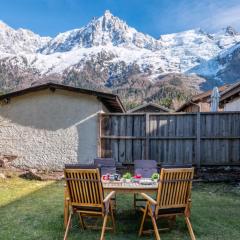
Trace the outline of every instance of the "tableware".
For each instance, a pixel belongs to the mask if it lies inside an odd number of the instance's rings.
[[[119,181],[120,179],[120,174],[114,174],[114,179],[115,181]]]
[[[110,182],[111,181],[114,181],[115,179],[115,175],[111,174],[109,177]]]
[[[140,179],[139,183],[143,185],[152,185],[153,183],[153,181],[149,178],[144,178]]]
[[[135,183],[139,183],[140,179],[136,178],[133,177],[131,180],[131,182]]]
[[[108,174],[104,175],[102,177],[103,182],[104,181],[108,181],[110,177],[110,175]]]

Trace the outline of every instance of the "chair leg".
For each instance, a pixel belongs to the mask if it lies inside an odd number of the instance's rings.
[[[64,236],[64,240],[67,240],[67,235],[70,227],[72,215],[72,213],[70,213],[66,228]]]
[[[154,218],[153,213],[151,209],[149,207],[149,212],[152,222],[155,234],[155,236],[156,240],[160,240],[160,236],[156,221],[155,216]]]
[[[145,208],[141,223],[139,231],[139,235],[138,233],[139,237],[142,235],[143,229],[143,228],[147,214],[148,210],[148,203],[147,203]]]
[[[188,229],[191,239],[192,240],[196,240],[192,227],[189,217],[185,217],[185,219]]]
[[[108,215],[106,214],[104,217],[102,229],[100,240],[104,240],[104,235],[107,222]]]
[[[64,202],[64,228],[66,229],[69,216],[69,199],[68,201],[65,197]]]
[[[83,229],[87,229],[86,228],[84,221],[83,216],[82,217],[80,212],[79,214],[79,217],[80,223]]]
[[[115,194],[115,196],[112,202],[113,202],[113,208],[116,212],[117,206],[117,201],[116,203],[117,199],[117,194]]]
[[[113,209],[111,205],[110,207],[110,211],[112,223],[113,230],[114,234],[116,231],[115,218],[114,219]]]
[[[134,193],[134,209],[136,209],[136,193]]]

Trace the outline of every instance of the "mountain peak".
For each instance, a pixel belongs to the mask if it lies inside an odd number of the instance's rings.
[[[142,33],[133,28],[128,26],[126,22],[115,16],[107,9],[102,16],[98,18],[94,18],[85,26],[79,29],[76,29],[60,34],[50,41],[46,46],[38,51],[45,54],[50,54],[56,52],[62,52],[69,51],[81,48],[90,48],[96,46],[120,46],[132,48],[144,48],[150,50],[156,50],[160,48],[161,43],[152,37],[148,35]]]
[[[238,30],[236,30],[231,26],[227,26],[225,29],[225,34],[230,36],[234,36],[240,34],[236,31]]]
[[[106,18],[110,18],[114,15],[109,11],[111,10],[105,10],[104,15],[102,15]]]

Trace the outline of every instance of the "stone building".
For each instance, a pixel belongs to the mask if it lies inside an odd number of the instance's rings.
[[[98,154],[98,135],[98,114],[101,112],[125,112],[124,108],[118,96],[113,94],[98,91],[94,91],[52,83],[48,83],[43,85],[31,87],[27,89],[13,92],[0,96],[0,155],[11,158],[13,166],[53,170],[58,170],[62,169],[65,163],[90,163]]]

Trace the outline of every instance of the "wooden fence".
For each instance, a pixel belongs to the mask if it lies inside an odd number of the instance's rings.
[[[113,157],[117,162],[126,163],[132,163],[137,159],[153,159],[158,161],[158,163],[173,164],[191,163],[198,166],[203,165],[240,165],[240,112],[221,112],[219,113],[154,113],[132,114],[100,114],[99,151],[101,157]]]

